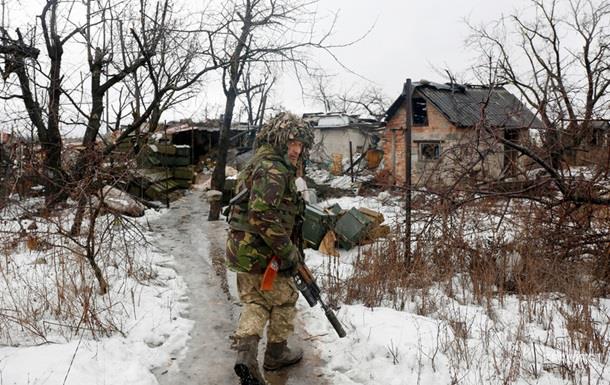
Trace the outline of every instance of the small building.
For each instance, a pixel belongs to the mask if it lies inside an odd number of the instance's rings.
[[[499,137],[517,143],[524,143],[529,140],[529,128],[540,125],[538,119],[517,98],[502,87],[491,88],[482,86],[431,83],[426,80],[413,84],[412,109],[412,139],[411,146],[412,184],[423,185],[429,183],[452,183],[460,175],[465,175],[493,179],[503,176],[516,175],[524,166],[524,160],[520,159],[517,152],[501,142]],[[386,125],[383,138],[384,162],[384,169],[388,170],[394,183],[401,184],[405,182],[406,168],[404,132],[406,125],[406,97],[402,93],[388,109],[384,118]]]
[[[161,127],[159,132],[167,136],[171,143],[177,145],[189,145],[193,150],[192,156],[194,164],[201,156],[209,153],[218,146],[222,122],[220,119],[214,119],[201,122],[194,122],[190,120],[183,120],[176,122],[169,122],[166,127]],[[234,123],[231,128],[230,133],[230,146],[233,148],[251,147],[257,127],[249,125],[245,123]]]
[[[567,153],[564,159],[568,165],[575,166],[590,166],[602,163],[604,166],[610,162],[610,120],[600,119],[596,119],[589,122],[589,133],[583,141],[575,148],[570,148]],[[567,146],[569,146],[571,137],[566,135]]]
[[[349,159],[351,141],[353,154],[358,153],[362,153],[370,148],[374,148],[379,139],[382,124],[374,119],[365,119],[361,118],[357,115],[350,115],[339,112],[333,112],[329,113],[304,113],[302,118],[312,126],[314,134],[314,144],[310,153],[311,160],[318,162],[327,162],[333,159],[333,154],[340,154],[343,159]]]

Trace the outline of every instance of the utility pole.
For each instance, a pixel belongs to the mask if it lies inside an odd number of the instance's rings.
[[[406,112],[404,138],[405,173],[405,246],[404,259],[406,268],[408,268],[411,262],[411,195],[412,183],[411,179],[412,175],[411,149],[412,137],[412,85],[411,80],[409,77],[404,84],[403,94]]]
[[[5,29],[7,29],[7,27],[5,23],[6,17],[6,0],[1,0],[2,13],[1,18],[1,27]]]

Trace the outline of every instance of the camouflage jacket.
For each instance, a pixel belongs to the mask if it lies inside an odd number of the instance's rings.
[[[232,270],[240,272],[261,273],[265,270],[268,262],[273,255],[278,256],[282,260],[288,257],[296,247],[291,240],[292,231],[295,223],[295,219],[299,212],[299,197],[296,190],[295,179],[296,170],[287,159],[280,155],[269,145],[261,145],[247,166],[239,175],[236,187],[236,193],[248,188],[249,194],[248,199],[232,207],[229,220],[230,230],[227,242],[226,254],[228,267]]]

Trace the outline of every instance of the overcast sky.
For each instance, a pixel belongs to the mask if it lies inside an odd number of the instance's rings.
[[[336,49],[336,54],[342,64],[358,75],[351,74],[335,63],[328,55],[321,52],[315,54],[317,60],[327,72],[336,75],[336,79],[331,80],[331,86],[341,89],[364,86],[369,83],[381,87],[391,100],[398,96],[407,77],[415,81],[423,79],[445,83],[444,68],[466,76],[477,54],[464,46],[469,33],[466,19],[476,25],[490,22],[523,7],[526,2],[522,0],[426,0],[421,1],[405,0],[320,0],[318,14],[330,21],[332,13],[339,12],[333,40],[337,42],[346,42],[355,40],[370,31],[362,40],[348,47]],[[274,101],[295,112],[321,111],[322,107],[303,97],[299,84],[291,73],[286,72],[274,96]],[[220,98],[218,91],[211,90],[208,94],[202,96],[200,101]],[[320,29],[326,24],[319,22]]]
[[[444,68],[467,75],[468,69],[472,64],[476,54],[465,47],[465,41],[470,33],[465,19],[475,24],[487,23],[513,11],[526,2],[519,0],[429,0],[419,1],[397,0],[320,0],[320,12],[339,11],[336,39],[346,41],[361,35],[373,26],[372,31],[361,41],[349,47],[337,50],[337,55],[346,66],[366,79],[381,87],[390,98],[397,97],[407,76],[416,81],[422,79],[443,82],[447,80],[443,73]],[[329,71],[337,73],[342,80],[339,84],[346,86],[354,82],[365,82],[352,75],[347,75],[325,58],[320,59],[327,64]],[[297,95],[287,98],[290,102],[289,107],[296,110],[307,110],[313,108],[305,103]]]
[[[416,81],[422,79],[440,82],[448,81],[443,73],[444,68],[466,76],[476,54],[465,46],[465,41],[469,34],[466,19],[475,24],[487,23],[524,6],[526,0],[428,0],[420,1],[398,0],[320,0],[318,4],[319,26],[322,31],[337,11],[338,17],[332,40],[338,43],[353,41],[370,31],[362,40],[348,47],[336,49],[335,53],[342,64],[355,73],[351,73],[335,63],[326,53],[314,53],[316,62],[327,72],[337,76],[328,83],[337,90],[365,87],[368,83],[379,86],[391,100],[401,92],[403,82],[409,77]],[[298,113],[323,110],[320,106],[304,97],[292,73],[286,72],[273,97],[273,102]],[[202,118],[204,105],[215,113],[221,111],[223,100],[220,82],[206,85],[206,90],[194,101],[167,115],[166,119],[183,117]],[[9,18],[12,28],[40,13],[42,0],[12,0]],[[202,2],[191,0],[175,0],[183,3],[186,8],[201,7]],[[71,69],[67,62],[66,68]]]

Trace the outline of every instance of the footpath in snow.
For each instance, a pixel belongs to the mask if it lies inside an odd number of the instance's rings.
[[[184,316],[194,321],[185,355],[178,363],[166,368],[159,368],[154,371],[161,385],[186,384],[237,384],[238,380],[233,371],[235,353],[230,347],[231,343],[230,339],[239,316],[234,275],[227,272],[224,266],[224,255],[227,225],[224,221],[207,222],[208,207],[203,193],[196,191],[189,193],[182,199],[174,203],[167,213],[150,223],[156,235],[152,243],[174,257],[174,267],[187,284],[188,310]],[[288,385],[325,384],[324,379],[320,376],[322,363],[299,324],[295,342],[304,345],[305,353],[304,361],[296,367],[274,373],[266,373],[267,380],[273,385]],[[265,347],[261,344],[261,358]]]
[[[63,321],[41,307],[46,343],[27,337],[25,330],[14,326],[0,335],[10,335],[10,341],[0,345],[0,385],[155,385],[192,384],[235,385],[239,382],[233,371],[235,353],[231,348],[231,336],[239,314],[233,275],[224,268],[225,221],[207,222],[208,207],[202,192],[193,191],[161,212],[148,211],[140,222],[149,243],[129,246],[137,251],[133,266],[144,273],[126,277],[119,264],[110,263],[104,267],[112,290],[108,295],[95,297],[100,318],[107,307],[112,309],[112,321],[121,329],[110,337],[93,336],[85,330],[72,334]],[[342,306],[336,312],[347,333],[347,338],[339,339],[319,307],[312,308],[300,297],[296,342],[305,348],[305,358],[298,366],[276,373],[265,373],[270,385],[519,384],[547,385],[580,383],[607,384],[610,380],[610,368],[607,355],[585,353],[568,344],[570,337],[560,296],[543,298],[531,303],[543,310],[538,318],[528,317],[525,300],[508,295],[502,303],[493,299],[490,310],[474,302],[467,288],[450,296],[437,284],[423,290],[395,288],[404,291],[404,305],[395,311],[389,303],[373,308],[356,303]],[[36,263],[41,254],[22,248],[0,260],[4,280],[0,280],[0,296],[3,314],[12,314],[23,307],[37,309],[37,294],[46,293],[48,302],[56,298],[54,278],[60,266],[49,255],[46,263]],[[335,275],[339,284],[351,276],[363,249],[354,248],[333,259],[314,250],[306,249],[306,261],[321,284]],[[387,223],[393,224],[400,213],[400,205],[391,200],[345,196],[322,204],[340,203],[343,208],[364,206],[383,213]],[[610,324],[610,300],[600,298],[591,314],[597,328],[607,331]],[[113,245],[109,260],[119,260],[126,249]],[[602,346],[610,346],[607,332],[599,335]],[[21,221],[23,228],[30,228],[29,223]]]

